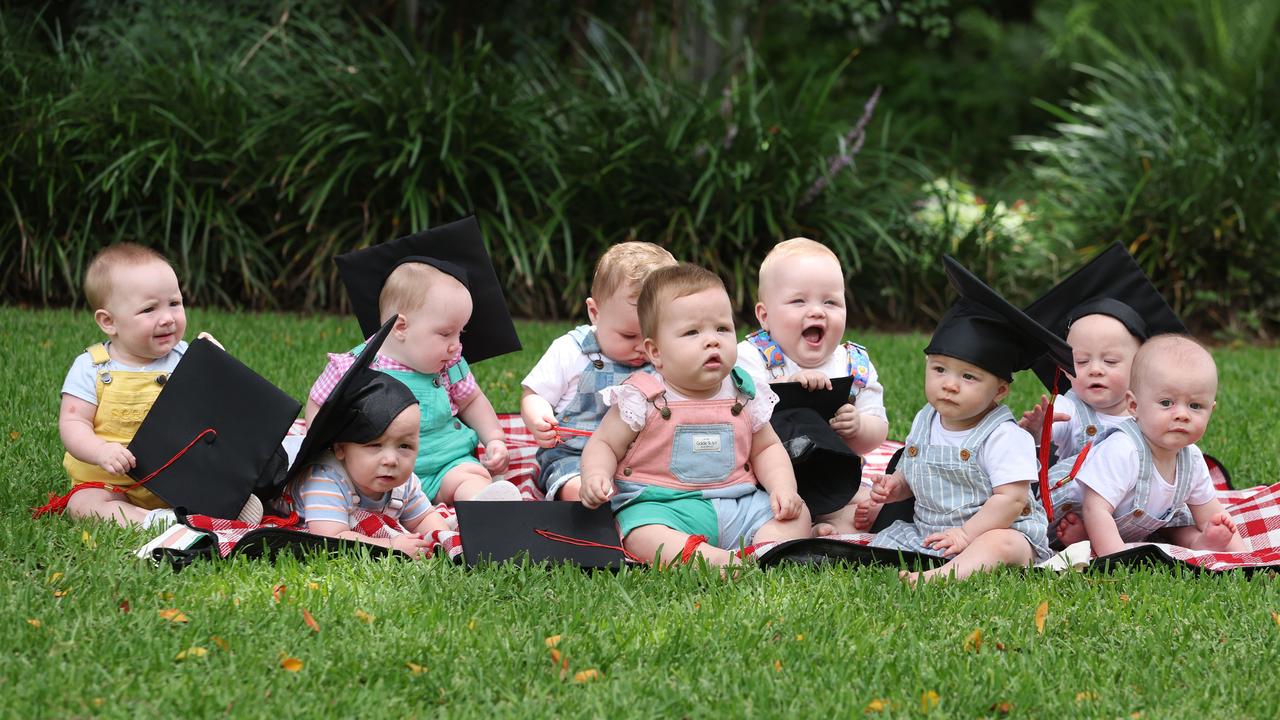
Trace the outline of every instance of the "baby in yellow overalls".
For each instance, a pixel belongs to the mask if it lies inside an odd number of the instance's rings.
[[[65,452],[63,463],[75,485],[88,484],[72,492],[65,507],[73,516],[111,519],[124,526],[138,524],[148,529],[173,520],[165,502],[142,486],[123,492],[115,489],[135,484],[125,473],[134,467],[135,459],[127,447],[188,345],[183,339],[186,323],[182,296],[174,270],[160,253],[135,244],[121,243],[102,249],[89,264],[84,283],[85,295],[94,312],[94,319],[108,341],[93,345],[75,359],[63,383],[58,425]]]

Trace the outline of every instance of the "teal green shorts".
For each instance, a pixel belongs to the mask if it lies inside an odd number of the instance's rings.
[[[434,503],[439,502],[438,497],[444,475],[454,468],[466,463],[481,463],[475,456],[467,455],[447,463],[430,477],[419,477],[423,491],[430,501]]]
[[[683,491],[651,486],[645,488],[634,500],[618,510],[615,515],[623,539],[635,528],[647,525],[661,525],[687,534],[707,536],[709,544],[718,545],[719,525],[714,505],[698,491]]]

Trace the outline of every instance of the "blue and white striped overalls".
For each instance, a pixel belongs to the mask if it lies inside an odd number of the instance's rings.
[[[1160,481],[1157,477],[1151,452],[1135,418],[1126,421],[1116,428],[1125,433],[1133,443],[1139,456],[1140,466],[1137,481],[1133,489],[1132,508],[1125,514],[1114,518],[1121,538],[1126,542],[1141,542],[1147,540],[1151,534],[1166,527],[1173,527],[1194,524],[1186,503],[1191,491],[1192,472],[1191,467],[1192,449],[1184,446],[1179,452],[1176,459],[1173,498],[1172,506],[1157,515],[1149,506],[1151,483]]]
[[[634,372],[641,371],[653,373],[652,365],[646,364],[638,368],[618,363],[604,356],[591,325],[582,325],[569,332],[589,361],[580,376],[575,397],[563,411],[557,414],[557,421],[561,426],[595,432],[608,409],[598,393],[605,388],[620,384]],[[562,443],[550,448],[538,449],[536,461],[541,469],[538,478],[538,485],[548,499],[554,499],[562,485],[580,472],[582,451],[587,443],[588,437],[565,435]]]
[[[931,534],[959,527],[972,518],[993,494],[990,479],[977,463],[978,456],[987,439],[1004,422],[1015,422],[1011,411],[1003,404],[991,411],[965,438],[961,447],[930,444],[931,430],[936,411],[931,405],[927,405],[915,416],[899,466],[915,498],[913,523],[900,520],[874,536],[871,546],[941,556],[938,550],[924,547],[923,539]],[[1028,488],[1023,514],[1012,523],[1012,528],[1024,534],[1031,546],[1037,562],[1051,557],[1046,537],[1047,521],[1044,509]]]

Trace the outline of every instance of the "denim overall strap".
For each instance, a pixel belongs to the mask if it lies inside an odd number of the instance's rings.
[[[1068,390],[1064,396],[1071,400],[1080,416],[1073,440],[1076,448],[1083,448],[1087,443],[1100,441],[1104,431],[1096,410],[1076,395],[1074,390]]]
[[[762,328],[747,335],[745,339],[760,353],[771,376],[776,379],[782,377],[785,371],[786,358],[778,344],[772,339],[767,331]]]
[[[1153,533],[1168,525],[1177,514],[1177,510],[1184,505],[1190,490],[1190,448],[1185,448],[1179,452],[1175,465],[1174,497],[1172,507],[1157,516],[1149,508],[1151,484],[1157,480],[1152,454],[1135,418],[1129,418],[1117,427],[1129,437],[1139,455],[1140,467],[1133,493],[1132,510],[1115,518],[1118,532],[1126,542],[1140,542],[1145,540]]]

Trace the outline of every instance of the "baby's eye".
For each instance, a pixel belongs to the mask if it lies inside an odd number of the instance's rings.
[[[824,303],[829,306],[836,306],[836,307],[840,306],[840,305],[839,301],[833,299],[825,301],[827,302]]]
[[[1204,408],[1204,406],[1202,403],[1193,401],[1188,406],[1193,410],[1200,410]]]
[[[636,339],[639,335],[632,333],[623,333],[619,336],[625,340],[632,340]]]
[[[1161,407],[1166,408],[1172,407],[1173,403],[1171,399],[1161,399],[1158,403]]]
[[[717,327],[717,332],[723,333],[728,332],[732,332],[732,328],[722,325]]]
[[[935,373],[940,374],[944,372],[944,368],[939,365],[930,366],[930,370]]]
[[[399,448],[403,450],[412,450],[416,452],[416,448],[409,443],[401,443]]]
[[[687,330],[682,334],[685,336],[692,336],[696,335],[698,331],[696,329],[692,328]]]
[[[804,299],[802,298],[794,298],[789,301],[789,304],[802,304],[804,303]]]
[[[964,373],[962,377],[966,380],[973,381],[977,379],[976,376],[970,373]]]
[[[145,314],[154,312],[155,308],[154,306],[147,306],[147,307],[142,308],[141,313]]]

